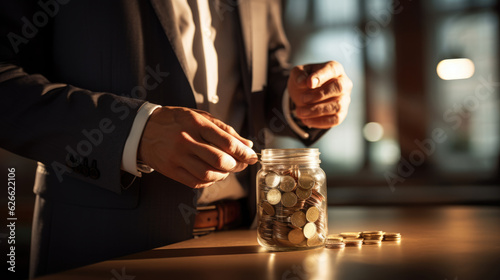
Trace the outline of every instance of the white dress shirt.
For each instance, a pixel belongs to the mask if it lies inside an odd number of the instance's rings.
[[[246,113],[246,106],[244,102],[244,95],[241,85],[241,77],[237,41],[238,35],[237,12],[225,13],[223,18],[218,16],[216,1],[202,0],[191,0],[183,1],[173,0],[174,14],[178,26],[187,63],[187,77],[192,87],[197,108],[209,112],[217,118],[232,126],[236,131],[241,132]],[[153,111],[161,106],[149,103],[145,103],[139,110],[125,145],[122,160],[122,169],[132,174],[140,177],[141,173],[137,166],[137,149],[147,120]],[[225,180],[218,182],[204,190],[197,203],[205,204],[224,199],[238,199],[245,196],[246,192],[237,179],[235,174],[231,173]],[[289,110],[285,110],[285,115],[292,128],[303,137],[307,138],[291,118]],[[290,99],[286,93],[283,100],[285,105]],[[220,58],[217,54],[224,54]]]

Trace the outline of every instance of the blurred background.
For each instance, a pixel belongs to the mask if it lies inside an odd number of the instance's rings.
[[[286,0],[284,4],[284,23],[292,48],[292,64],[300,64],[336,60],[343,64],[354,85],[349,115],[344,123],[328,132],[315,146],[320,149],[322,166],[328,177],[328,199],[330,205],[439,205],[460,204],[493,205],[500,203],[500,127],[499,24],[500,6],[497,0],[425,0],[420,1],[376,0]],[[36,163],[0,149],[0,176],[7,179],[7,168],[16,167],[17,255],[25,261],[18,261],[18,271],[27,271],[27,263],[34,198],[32,188]],[[284,138],[275,138],[271,146],[285,148],[303,147],[298,141]],[[0,230],[1,246],[5,245],[6,227]]]
[[[320,149],[323,168],[328,176],[328,197],[330,205],[397,204],[497,204],[500,200],[500,147],[499,61],[499,2],[494,0],[441,0],[409,1],[387,0],[287,0],[284,7],[284,18],[286,30],[293,49],[292,64],[299,64],[336,60],[343,64],[354,85],[349,113],[344,123],[328,132],[315,146]],[[276,138],[272,145],[276,147],[301,147],[300,142],[290,139]]]

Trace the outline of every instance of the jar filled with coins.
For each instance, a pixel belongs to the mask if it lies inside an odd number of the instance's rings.
[[[304,149],[263,149],[260,163],[262,167],[257,174],[258,242],[268,250],[277,251],[299,250],[324,246],[327,235],[327,222],[326,179],[325,173],[320,167],[319,150],[312,148]]]

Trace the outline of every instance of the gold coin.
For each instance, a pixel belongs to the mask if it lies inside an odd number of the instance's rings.
[[[364,231],[360,234],[363,235],[382,235],[385,233],[382,231]]]
[[[401,234],[399,233],[395,233],[396,232],[392,233],[385,233],[384,236],[387,237],[401,237]]]
[[[296,205],[297,201],[297,196],[292,192],[285,192],[281,197],[281,201],[284,207],[292,207]]]
[[[326,248],[331,249],[341,249],[345,248],[345,246],[346,244],[342,242],[334,242],[330,243],[326,243],[325,246]]]
[[[272,171],[270,171],[265,177],[265,182],[266,186],[270,187],[271,188],[276,188],[280,183],[280,176],[276,173]]]
[[[304,226],[303,231],[304,236],[309,239],[310,238],[314,237],[316,234],[316,226],[315,224],[310,222],[311,223],[308,223]]]
[[[308,199],[312,195],[312,191],[311,189],[307,190],[305,190],[301,188],[297,188],[295,191],[296,194],[299,199],[304,200]]]
[[[323,240],[318,236],[320,235],[315,235],[314,237],[307,240],[307,246],[310,247],[319,246],[324,244]]]
[[[294,190],[296,186],[296,183],[294,178],[290,176],[284,176],[281,178],[281,182],[279,186],[280,189],[285,192],[290,192]]]
[[[384,237],[383,240],[386,241],[401,241],[401,237]]]
[[[275,210],[274,208],[269,202],[265,201],[262,203],[262,207],[264,211],[268,214],[272,216],[275,214]]]
[[[295,230],[291,230],[288,234],[288,239],[291,243],[295,244],[299,244],[303,242],[305,239],[305,237],[301,229],[293,229]]]
[[[298,180],[299,184],[299,187],[306,190],[312,189],[315,184],[315,181],[313,177],[309,174],[302,174]]]
[[[343,237],[337,234],[331,234],[327,236],[327,242],[331,241],[334,242],[341,242],[343,241]]]
[[[346,241],[354,241],[359,240],[357,241],[361,241],[365,240],[362,238],[350,237],[347,237],[343,238],[344,243]]]
[[[361,246],[363,244],[363,240],[361,239],[344,239],[344,241],[343,241],[346,245],[347,246]]]
[[[364,239],[363,244],[381,244],[381,240],[365,240]]]
[[[280,191],[276,189],[271,189],[267,194],[267,200],[271,205],[275,205],[279,203],[281,200],[281,193]]]
[[[301,211],[297,211],[291,215],[291,222],[293,226],[300,228],[304,226],[305,225],[307,221],[306,218],[306,214],[305,214]]]
[[[319,209],[317,207],[313,206],[309,208],[306,213],[306,218],[308,222],[314,222],[318,220],[320,213]]]
[[[359,237],[360,233],[361,232],[344,232],[340,233],[341,236],[345,238],[349,237],[353,237],[355,238]]]
[[[300,175],[300,171],[298,169],[292,168],[287,170],[286,170],[282,172],[282,175],[285,176],[290,176],[296,180],[297,180]]]
[[[376,235],[374,234],[366,235],[367,234],[361,236],[366,240],[379,240],[383,239],[383,235]]]

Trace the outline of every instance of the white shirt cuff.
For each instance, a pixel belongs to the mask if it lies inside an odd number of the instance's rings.
[[[302,128],[301,129],[293,119],[290,110],[290,99],[288,89],[285,89],[282,100],[282,105],[283,113],[288,124],[294,132],[298,134],[301,138],[306,139],[310,138],[309,137],[309,133],[305,132]]]
[[[142,173],[138,171],[137,162],[137,153],[139,145],[142,135],[144,129],[147,121],[155,109],[162,107],[151,103],[145,102],[139,109],[133,123],[129,134],[126,141],[122,155],[121,169],[133,175],[140,177],[142,176]]]

